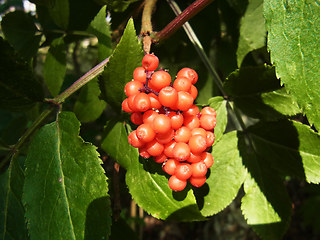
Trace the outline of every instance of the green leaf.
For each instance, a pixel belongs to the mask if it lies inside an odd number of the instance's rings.
[[[104,72],[100,75],[100,86],[103,98],[109,104],[116,109],[119,110],[121,109],[121,102],[125,99],[124,87],[126,83],[132,80],[132,76],[133,72],[136,67],[141,66],[141,62],[143,55],[141,45],[138,41],[134,27],[132,18],[130,19],[125,30],[123,35],[119,43],[113,53],[106,67]]]
[[[297,122],[284,120],[277,122],[260,123],[249,128],[248,131],[258,151],[267,156],[266,161],[281,173],[301,178],[305,178],[310,183],[320,183],[320,149],[317,147],[320,143],[320,135],[311,130],[310,127]]]
[[[1,27],[3,32],[6,39],[15,50],[22,56],[26,59],[29,59],[34,56],[38,49],[41,38],[41,35],[37,34],[38,30],[35,24],[32,16],[22,11],[15,11],[9,13],[4,16],[1,22]]]
[[[106,20],[106,6],[103,6],[99,12],[90,24],[87,30],[90,33],[94,34],[98,39],[98,58],[99,62],[103,61],[105,58],[109,57],[112,51],[110,27]]]
[[[241,18],[240,27],[240,33],[238,46],[237,53],[237,63],[239,67],[240,67],[243,60],[247,54],[253,50],[258,49],[265,46],[266,38],[266,33],[265,22],[263,14],[263,0],[250,0],[246,10],[245,15]]]
[[[275,65],[277,75],[285,85],[290,94],[295,97],[298,103],[306,114],[310,123],[315,124],[316,128],[320,128],[320,96],[319,92],[320,76],[320,70],[319,66],[320,58],[320,50],[318,40],[320,37],[320,7],[318,1],[289,0],[285,2],[274,0],[264,2],[264,11],[268,33],[268,48],[270,52],[272,61]]]
[[[234,103],[242,112],[251,117],[267,120],[276,120],[284,117],[284,115],[292,116],[301,112],[300,108],[292,96],[288,94],[284,87],[281,88],[277,79],[273,68],[269,66],[259,66],[257,67],[244,67],[232,73],[229,77],[225,84],[225,89],[227,93],[234,97]]]
[[[238,148],[238,141],[237,132],[233,131],[223,135],[221,139],[213,146],[212,150],[212,154],[214,158],[214,163],[210,170],[210,175],[207,180],[209,191],[204,197],[203,202],[203,208],[201,209],[201,213],[206,216],[210,216],[219,212],[229,205],[236,196],[246,176],[246,171],[242,163],[242,158],[240,155]]]
[[[25,61],[18,57],[14,51],[7,42],[0,38],[0,70],[1,74],[0,83],[0,108],[4,109],[13,110],[25,110],[30,108],[38,101],[42,101],[43,97],[43,93],[41,84],[35,79],[30,67]]]
[[[101,92],[98,84],[97,79],[93,79],[87,84],[83,87],[82,88],[79,96],[74,106],[73,110],[77,117],[81,122],[90,122],[95,120],[99,118],[106,106],[106,102],[103,100],[99,99],[99,96]]]
[[[244,134],[239,135],[239,149],[245,165],[249,173],[244,183],[244,187],[245,195],[242,199],[241,210],[249,225],[260,235],[262,239],[271,239],[269,240],[281,239],[288,228],[291,216],[291,203],[289,197],[283,184],[283,180],[279,177],[272,167],[265,160],[271,156],[262,154],[253,148],[248,144],[248,140]]]
[[[214,130],[215,138],[216,143],[222,136],[226,128],[227,122],[227,110],[226,106],[227,102],[223,97],[218,96],[218,97],[211,98],[208,102],[210,107],[214,108],[217,114],[217,124]]]
[[[106,126],[106,135],[102,144],[102,149],[122,166],[127,169],[126,178],[126,183],[133,198],[139,206],[156,218],[177,220],[182,221],[190,221],[203,220],[205,219],[200,213],[194,196],[190,188],[186,189],[181,192],[173,192],[168,185],[168,180],[163,171],[160,164],[155,163],[152,159],[145,159],[139,158],[138,150],[130,145],[129,146],[127,131],[123,122],[110,121]]]
[[[69,0],[46,0],[44,3],[46,6],[49,12],[49,14],[53,20],[55,24],[61,28],[66,30],[67,29],[69,24],[70,6]]]
[[[52,42],[45,60],[43,72],[44,80],[52,96],[57,96],[60,91],[61,87],[63,83],[66,71],[66,47],[63,39],[62,37],[56,39]]]
[[[5,240],[6,239],[28,239],[27,227],[25,221],[24,215],[25,211],[22,202],[22,194],[24,179],[24,174],[17,157],[12,157],[9,168],[4,172],[0,174],[0,238]]]
[[[107,179],[101,166],[101,161],[95,147],[89,143],[86,143],[78,136],[80,124],[73,113],[63,112],[58,115],[57,121],[46,125],[40,129],[32,141],[27,155],[24,191],[23,199],[25,204],[26,214],[30,239],[106,239],[110,233],[111,217],[111,212],[108,191]]]

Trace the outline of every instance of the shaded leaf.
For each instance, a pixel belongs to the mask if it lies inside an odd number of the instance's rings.
[[[266,161],[281,173],[297,177],[302,179],[305,178],[310,183],[320,183],[320,151],[318,147],[320,143],[320,135],[311,130],[310,127],[294,121],[281,120],[283,121],[275,122],[261,123],[251,127],[248,130],[253,141],[258,151],[267,156]]]
[[[62,37],[56,39],[52,42],[48,52],[45,60],[43,72],[44,80],[52,96],[57,96],[60,91],[61,87],[63,83],[66,71],[66,47],[63,39]]]
[[[94,19],[92,21],[89,26],[87,30],[90,33],[94,34],[98,39],[98,61],[100,62],[104,60],[105,58],[109,57],[112,51],[111,40],[111,34],[110,27],[106,20],[106,8],[104,5]]]
[[[85,142],[78,136],[80,124],[73,113],[63,112],[59,114],[57,121],[46,125],[40,129],[32,141],[28,153],[26,163],[26,173],[23,199],[25,204],[26,214],[30,239],[98,239],[107,238],[110,233],[111,217],[111,212],[108,191],[107,179],[101,166],[102,161],[99,159],[99,155],[94,146]]]
[[[241,187],[246,176],[246,171],[242,163],[242,159],[239,152],[238,147],[238,141],[237,132],[233,131],[223,135],[219,141],[213,146],[212,150],[212,154],[214,158],[214,163],[210,170],[210,175],[207,180],[209,190],[207,194],[203,199],[203,208],[201,209],[201,213],[206,216],[210,216],[215,214],[219,212],[229,205],[237,195],[240,188]]]
[[[260,235],[262,239],[268,239],[273,240],[282,238],[288,228],[291,216],[291,202],[284,186],[283,181],[266,161],[266,160],[272,156],[262,154],[253,148],[248,144],[248,140],[244,134],[239,134],[239,149],[245,165],[249,174],[248,174],[244,184],[245,195],[242,199],[241,210],[249,225]]]
[[[264,46],[266,42],[266,33],[265,22],[263,14],[263,0],[250,0],[246,10],[245,15],[241,18],[240,27],[240,33],[237,52],[237,62],[239,68],[243,60],[247,54],[253,50],[258,49]]]
[[[0,174],[0,238],[5,240],[6,239],[10,239],[23,240],[28,239],[27,227],[25,221],[24,215],[25,211],[22,202],[22,197],[24,178],[24,174],[22,169],[18,161],[17,157],[12,157],[9,168],[4,172]]]
[[[6,39],[15,50],[22,56],[27,59],[29,59],[34,56],[38,49],[41,38],[41,35],[37,34],[38,30],[35,24],[32,16],[22,11],[15,11],[9,13],[4,16],[1,22],[1,27],[3,32]]]
[[[290,94],[295,97],[298,103],[306,114],[310,123],[315,124],[316,128],[320,128],[320,96],[319,92],[320,76],[319,61],[320,63],[320,49],[318,46],[318,40],[320,37],[320,4],[316,1],[290,0],[282,2],[282,1],[271,0],[264,3],[264,11],[268,33],[268,48],[270,52],[272,62],[275,63],[277,75],[285,85]]]
[[[137,204],[154,217],[162,219],[169,219],[183,221],[188,221],[203,220],[205,219],[200,213],[194,196],[190,188],[188,188],[181,192],[173,192],[168,185],[168,180],[163,171],[160,164],[155,163],[152,159],[145,159],[139,158],[138,150],[130,145],[129,146],[127,131],[123,122],[110,121],[106,126],[106,136],[103,141],[102,146],[103,150],[127,170],[126,177],[126,181],[130,193]]]
[[[141,61],[143,56],[143,52],[141,46],[137,38],[132,19],[130,19],[125,30],[123,35],[119,43],[111,56],[109,61],[100,77],[100,85],[102,96],[106,102],[119,111],[121,108],[121,103],[125,97],[124,88],[125,84],[131,80],[133,72],[136,67],[141,66]]]
[[[13,110],[25,110],[30,108],[38,101],[42,101],[43,95],[42,87],[39,82],[35,79],[30,67],[26,62],[18,57],[8,43],[1,38],[0,39],[0,70],[1,74],[0,83],[0,108],[4,109]]]
[[[214,108],[217,114],[217,123],[215,128],[214,129],[215,139],[216,143],[222,136],[226,128],[227,122],[227,110],[226,106],[227,102],[223,97],[218,96],[218,97],[211,98],[208,102],[210,107]]]
[[[74,106],[73,110],[77,117],[81,122],[90,122],[95,120],[99,118],[106,106],[106,102],[103,100],[99,99],[99,96],[101,92],[98,84],[97,79],[92,79],[89,83],[82,87],[80,94]]]

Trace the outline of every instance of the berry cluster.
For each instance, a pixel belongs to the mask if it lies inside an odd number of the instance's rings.
[[[216,124],[216,111],[210,107],[205,107],[200,111],[198,107],[194,105],[194,101],[198,93],[197,89],[194,85],[198,79],[197,73],[192,69],[188,68],[184,68],[179,71],[175,80],[171,84],[171,77],[168,72],[161,70],[155,71],[158,67],[159,61],[155,55],[151,54],[146,54],[142,61],[142,67],[137,67],[133,73],[133,80],[127,83],[124,90],[127,97],[122,103],[122,109],[126,112],[131,113],[131,121],[138,126],[136,130],[132,131],[128,136],[128,140],[131,145],[139,149],[140,155],[145,158],[153,157],[154,161],[158,163],[163,163],[163,170],[171,176],[169,179],[169,187],[175,191],[181,191],[187,186],[187,179],[193,186],[198,187],[202,186],[206,180],[207,169],[211,167],[214,161],[212,155],[206,151],[214,144],[215,136],[213,131]]]

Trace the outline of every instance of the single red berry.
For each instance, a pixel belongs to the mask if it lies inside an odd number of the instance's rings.
[[[151,78],[148,84],[149,87],[158,92],[160,90],[165,87],[170,85],[171,81],[171,77],[169,73],[165,71],[161,70],[160,70],[153,73]]]
[[[200,126],[200,122],[198,117],[195,115],[191,116],[193,115],[184,117],[184,123],[183,125],[187,127],[192,130],[192,129],[197,128]]]
[[[200,126],[205,129],[208,130],[213,130],[216,125],[216,117],[213,115],[205,114],[201,114],[200,119]]]
[[[178,112],[177,114],[175,111],[171,111],[168,115],[168,116],[171,120],[171,125],[172,129],[176,130],[180,128],[183,124],[184,119],[182,114]]]
[[[206,164],[202,161],[194,163],[191,164],[192,170],[192,176],[195,177],[203,177],[205,176],[207,172],[207,168]]]
[[[132,81],[128,82],[125,86],[124,91],[127,97],[129,97],[137,94],[140,93],[140,90],[143,89],[143,83],[142,83],[138,81]]]
[[[185,68],[181,69],[177,74],[177,77],[184,77],[188,78],[191,82],[193,84],[195,84],[196,83],[198,79],[198,75],[195,70],[194,70],[190,68]]]
[[[211,147],[213,144],[215,140],[215,135],[214,133],[210,131],[206,131],[206,137],[207,147]]]
[[[188,128],[184,126],[183,126],[176,130],[174,137],[174,140],[177,142],[182,142],[187,143],[189,140],[191,136],[191,130]]]
[[[200,114],[202,115],[206,114],[215,116],[216,118],[216,111],[212,108],[208,106],[206,107],[205,107],[201,110]]]
[[[214,161],[212,154],[211,154],[207,152],[203,152],[201,155],[201,159],[205,164],[207,168],[209,168],[213,165]]]
[[[196,187],[200,187],[204,185],[206,181],[206,177],[205,176],[201,177],[193,177],[193,176],[189,178],[189,182],[194,186]]]
[[[163,114],[157,114],[159,115],[155,117],[153,121],[153,125],[152,126],[154,130],[158,133],[166,133],[170,130],[172,129],[171,126],[171,121],[169,117]]]
[[[176,145],[176,142],[173,140],[168,143],[164,145],[164,151],[165,155],[169,158],[174,158],[173,150],[175,145]]]
[[[138,67],[134,70],[133,75],[133,79],[136,81],[138,81],[142,83],[146,83],[146,77],[147,79],[145,69],[142,67]]]
[[[207,131],[204,129],[199,127],[197,128],[192,129],[191,134],[192,136],[197,135],[201,135],[206,138],[207,136]]]
[[[127,98],[123,100],[122,105],[122,110],[128,113],[132,113],[134,111],[129,107],[128,103],[128,99]]]
[[[196,105],[192,105],[190,108],[183,112],[183,116],[185,117],[190,116],[194,116],[198,114],[199,113],[199,109]]]
[[[173,175],[175,171],[176,167],[179,163],[180,162],[174,159],[170,158],[164,163],[164,164],[162,168],[163,168],[164,172],[165,172],[170,175]]]
[[[155,71],[157,68],[159,64],[159,60],[158,57],[153,54],[147,54],[143,57],[142,61],[142,65],[145,70],[150,71]]]
[[[186,180],[182,180],[178,179],[175,175],[172,175],[169,179],[168,183],[170,188],[174,191],[181,191],[186,187],[187,183],[187,181]]]
[[[144,158],[146,159],[151,157],[151,155],[147,152],[145,147],[141,147],[143,148],[139,148],[139,155]]]
[[[163,153],[162,152],[159,156],[153,157],[153,160],[158,163],[163,163],[168,159],[166,155]]]
[[[152,125],[153,123],[154,118],[159,115],[158,114],[156,111],[152,110],[147,110],[149,111],[144,112],[142,116],[143,119],[143,123],[147,123]]]
[[[164,148],[163,144],[161,144],[155,139],[151,140],[153,141],[147,143],[145,147],[146,147],[147,152],[152,156],[158,156],[163,152]]]
[[[163,106],[168,107],[172,109],[176,109],[176,106],[178,98],[178,93],[173,87],[169,86],[162,88],[159,93],[159,101]]]
[[[190,156],[190,148],[188,144],[181,142],[177,142],[174,147],[173,150],[173,155],[175,159],[179,161],[183,161],[187,160]]]
[[[154,130],[153,129],[150,124],[144,124],[146,123],[142,124],[136,129],[136,131],[137,137],[142,141],[146,143],[147,142],[151,142],[154,138],[156,134]]]
[[[184,77],[178,77],[178,79],[177,77],[173,83],[173,87],[179,92],[180,91],[184,91],[189,92],[191,87],[191,85],[192,85],[190,80]]]
[[[148,95],[150,99],[151,104],[151,108],[154,109],[159,109],[163,106],[162,105],[159,101],[158,95],[157,97],[154,93],[149,93]]]
[[[178,93],[177,108],[178,109],[181,111],[187,111],[193,104],[194,99],[193,98],[188,92],[180,91]]]
[[[198,92],[197,88],[193,85],[191,85],[190,90],[188,92],[190,93],[194,100],[197,98]]]
[[[195,154],[191,152],[190,151],[190,156],[187,160],[187,162],[192,163],[200,162],[201,160],[201,154]]]
[[[207,146],[206,138],[204,136],[200,135],[195,135],[190,137],[189,143],[190,151],[195,154],[198,154],[206,150]]]
[[[162,134],[160,133],[156,134],[156,138],[158,142],[162,144],[166,144],[172,141],[174,138],[175,131],[172,128],[171,130],[167,132]]]
[[[151,104],[150,99],[148,95],[146,93],[140,92],[142,93],[139,93],[135,96],[134,101],[133,100],[136,110],[137,110],[141,112],[144,112],[151,108]]]
[[[139,112],[133,112],[130,117],[131,118],[131,122],[135,124],[135,125],[139,125],[143,123],[143,121],[142,114]]]
[[[179,163],[176,167],[174,175],[179,179],[182,180],[186,180],[190,178],[192,174],[192,169],[189,163]]]
[[[138,138],[136,134],[136,130],[132,131],[128,136],[128,140],[129,144],[136,148],[140,148],[144,146],[144,142],[143,142]]]

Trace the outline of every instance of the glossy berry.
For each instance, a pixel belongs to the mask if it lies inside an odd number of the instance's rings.
[[[153,121],[153,125],[152,126],[154,130],[158,133],[167,133],[170,129],[171,131],[171,121],[169,117],[163,114],[157,114],[159,115],[155,117]]]
[[[159,101],[163,106],[168,107],[172,109],[176,109],[176,106],[178,98],[178,93],[173,87],[169,86],[162,88],[159,93]]]
[[[151,140],[153,141],[148,142],[145,146],[148,153],[152,156],[158,156],[163,153],[164,148],[163,144],[161,144],[155,139]]]
[[[192,105],[189,109],[183,112],[183,116],[185,117],[190,116],[194,116],[198,114],[199,114],[199,109],[196,105]]]
[[[158,95],[157,97],[154,93],[149,93],[148,95],[150,99],[151,104],[150,108],[155,109],[159,109],[163,106],[162,105],[159,101]]]
[[[192,176],[195,177],[203,177],[205,176],[207,172],[207,168],[205,163],[203,161],[199,161],[201,162],[193,163],[191,164],[192,172]]]
[[[185,126],[192,130],[192,129],[197,128],[199,128],[200,124],[199,118],[197,116],[193,115],[194,116],[186,116],[184,119],[184,126]]]
[[[190,80],[192,84],[195,84],[198,80],[198,74],[193,69],[189,68],[185,68],[181,69],[177,74],[177,77],[184,77]]]
[[[195,135],[190,137],[189,143],[190,151],[195,154],[198,154],[202,152],[207,148],[207,144],[206,139],[204,136],[200,135]]]
[[[173,150],[173,155],[175,159],[179,161],[183,161],[187,160],[190,156],[190,148],[188,144],[181,142],[177,142],[174,147]]]
[[[192,169],[189,163],[180,163],[176,166],[174,174],[177,178],[181,180],[185,180],[189,179],[192,175]]]
[[[175,170],[177,166],[179,163],[180,162],[174,159],[170,158],[164,163],[163,168],[163,169],[167,174],[172,175],[175,173]]]
[[[189,140],[191,136],[191,130],[188,128],[184,126],[181,127],[177,130],[176,131],[174,137],[175,141],[178,142],[182,142],[187,143]]]
[[[192,129],[191,134],[192,136],[197,135],[201,135],[206,138],[207,136],[207,131],[205,129],[201,128],[197,127],[199,128],[196,128]]]
[[[160,133],[156,134],[156,139],[159,143],[164,144],[166,144],[172,141],[174,138],[175,131],[172,129],[167,132],[162,134]]]
[[[135,124],[135,125],[139,125],[143,123],[143,118],[141,113],[139,112],[135,112],[131,114],[130,119],[131,117],[131,122]]]
[[[190,91],[191,85],[192,85],[189,79],[188,79],[184,77],[179,77],[173,82],[173,86],[178,92],[181,91],[186,91],[186,92]]]
[[[145,147],[141,147],[143,148],[139,148],[139,155],[144,158],[146,159],[151,157],[151,155],[147,152]]]
[[[203,152],[201,155],[201,162],[202,160],[205,164],[207,168],[209,168],[213,165],[214,161],[213,157],[210,153],[206,152]]]
[[[168,116],[171,120],[171,125],[172,129],[176,130],[180,128],[183,124],[184,119],[182,114],[178,112],[177,114],[175,111],[171,111],[168,115]]]
[[[178,179],[175,175],[172,175],[169,179],[168,183],[170,188],[174,191],[181,191],[186,187],[187,183],[187,181],[186,180],[182,180]]]
[[[189,109],[193,104],[193,99],[191,95],[187,92],[182,91],[178,92],[178,93],[177,108],[178,109],[181,111],[185,111]]]
[[[191,152],[190,151],[190,156],[187,160],[187,162],[192,163],[200,162],[201,160],[201,154],[194,154]]]
[[[207,147],[211,147],[213,144],[215,140],[215,135],[214,133],[210,131],[206,131],[206,137]]]
[[[195,187],[200,187],[204,185],[206,181],[206,177],[204,176],[202,177],[190,177],[189,181],[191,184],[192,185]]]
[[[193,85],[192,84],[189,91],[188,91],[193,98],[195,100],[198,94],[198,92],[197,88]]]
[[[143,57],[142,62],[142,66],[145,70],[150,71],[155,71],[157,68],[159,64],[159,60],[158,57],[153,54],[147,54]]]
[[[147,76],[145,70],[146,72],[145,68],[141,67],[138,67],[134,70],[133,75],[133,79],[136,81],[138,81],[142,83],[146,83]]]
[[[151,142],[154,138],[156,134],[154,130],[153,129],[150,124],[141,124],[136,130],[137,137],[143,142]]]
[[[159,115],[156,111],[152,110],[147,110],[149,111],[144,112],[142,116],[143,120],[143,123],[147,123],[152,125],[153,123],[154,118]]]
[[[128,82],[125,86],[125,89],[124,90],[127,97],[129,97],[137,94],[140,93],[140,90],[143,89],[143,83],[142,83],[138,81],[132,81]]]
[[[212,108],[208,106],[206,107],[205,107],[201,110],[200,114],[203,114],[201,115],[206,114],[212,115],[216,117],[216,111]]]
[[[145,143],[140,140],[137,136],[136,134],[136,130],[132,131],[128,136],[128,140],[129,144],[136,148],[140,148],[144,146]]]
[[[148,95],[146,93],[140,92],[142,93],[138,93],[134,98],[133,102],[137,111],[144,112],[150,109],[151,105],[150,99]]]
[[[149,82],[149,87],[155,90],[156,91],[158,91],[165,87],[170,85],[171,81],[171,77],[169,73],[165,71],[161,70],[160,70],[153,73],[151,78]]]
[[[135,112],[129,107],[128,103],[128,99],[126,97],[122,103],[122,110],[128,113],[130,113]]]
[[[173,150],[176,144],[177,143],[173,140],[168,143],[164,145],[164,151],[165,155],[169,158],[174,158]]]
[[[158,163],[165,163],[163,162],[167,161],[168,158],[167,157],[164,153],[161,154],[155,157],[153,157],[153,160]]]
[[[205,129],[208,130],[213,130],[216,125],[216,117],[213,115],[205,114],[201,114],[200,119],[200,126]]]

